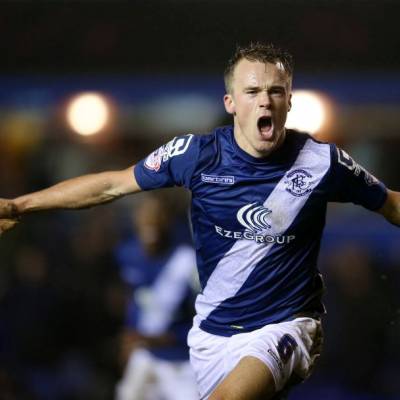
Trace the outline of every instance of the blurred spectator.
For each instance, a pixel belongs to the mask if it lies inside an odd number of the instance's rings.
[[[116,249],[122,278],[132,289],[132,296],[127,309],[127,326],[121,337],[121,362],[126,365],[124,374],[116,389],[117,400],[193,400],[198,398],[194,379],[188,359],[188,348],[186,344],[186,337],[192,323],[196,266],[194,249],[177,239],[177,226],[174,220],[173,209],[165,197],[148,193],[134,209],[133,222],[137,236],[124,242]]]

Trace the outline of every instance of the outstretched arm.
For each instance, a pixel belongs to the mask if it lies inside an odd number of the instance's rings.
[[[389,222],[395,225],[400,226],[400,192],[392,191],[393,190],[388,190],[387,198],[382,208],[378,212],[382,214]]]
[[[86,175],[64,181],[48,188],[37,192],[32,193],[10,200],[4,199],[0,199],[0,218],[3,222],[7,220],[11,221],[23,214],[36,211],[56,209],[78,209],[91,207],[100,204],[110,202],[125,195],[137,192],[141,190],[135,179],[133,172],[133,166],[127,169],[119,171],[112,171]]]

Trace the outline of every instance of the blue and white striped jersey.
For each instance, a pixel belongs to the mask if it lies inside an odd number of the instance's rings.
[[[380,208],[386,199],[386,188],[342,150],[331,144],[319,143],[307,134],[289,130],[282,146],[265,159],[254,158],[238,147],[233,135],[233,127],[216,128],[211,134],[201,136],[189,135],[178,137],[161,147],[135,166],[135,176],[140,187],[145,190],[176,185],[184,186],[192,191],[192,221],[199,274],[202,290],[196,300],[196,319],[202,329],[210,333],[225,336],[257,329],[267,324],[290,319],[301,313],[323,313],[324,308],[321,302],[322,280],[316,265],[328,201],[353,202],[372,210]]]
[[[185,244],[172,244],[161,254],[151,256],[145,252],[140,242],[134,238],[122,243],[116,250],[116,258],[120,268],[122,278],[133,290],[128,306],[126,318],[126,323],[129,328],[134,329],[145,336],[157,336],[168,333],[173,334],[176,339],[176,343],[148,349],[156,357],[168,360],[186,360],[189,356],[186,341],[187,334],[192,324],[193,312],[193,301],[195,292],[196,262],[193,248]]]

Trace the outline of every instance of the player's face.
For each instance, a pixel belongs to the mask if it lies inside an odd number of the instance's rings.
[[[136,207],[134,213],[134,224],[138,237],[146,251],[151,254],[156,253],[164,247],[166,243],[166,238],[168,234],[169,220],[167,211],[161,201],[157,199],[148,198]]]
[[[249,61],[243,58],[235,68],[231,85],[231,93],[224,96],[225,109],[234,116],[234,134],[239,147],[249,154],[257,158],[267,156],[283,142],[285,135],[285,125],[287,114],[291,106],[291,79],[285,71],[281,63],[275,64]]]

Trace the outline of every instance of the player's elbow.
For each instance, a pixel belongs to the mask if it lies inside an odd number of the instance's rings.
[[[102,194],[105,198],[106,201],[111,201],[121,197],[128,194],[134,193],[140,191],[140,189],[136,181],[133,171],[133,167],[118,171],[108,172],[105,180],[106,184]]]
[[[103,200],[106,201],[112,201],[121,197],[125,194],[122,188],[116,187],[111,187],[113,188],[106,189],[103,193]]]

